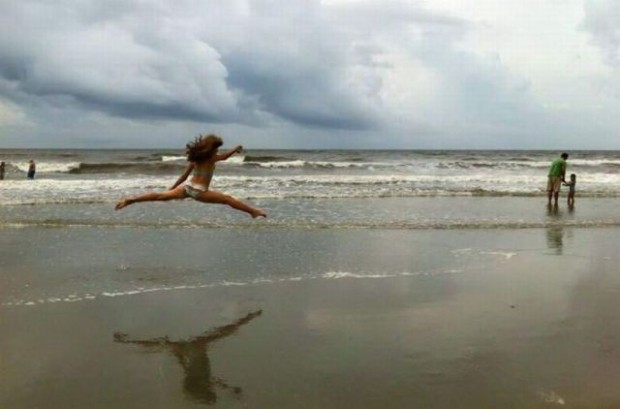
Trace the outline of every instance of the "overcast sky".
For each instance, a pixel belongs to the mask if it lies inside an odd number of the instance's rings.
[[[242,144],[249,148],[458,148],[620,149],[620,0],[431,0],[423,1],[355,0],[0,0],[0,147],[180,147],[199,133],[217,132],[230,144]]]

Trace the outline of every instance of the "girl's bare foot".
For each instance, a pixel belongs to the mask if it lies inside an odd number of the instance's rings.
[[[251,215],[253,218],[262,217],[267,217],[266,212],[265,214],[262,210],[256,209],[251,214]]]
[[[123,199],[116,204],[115,209],[115,210],[119,210],[125,207],[130,204],[131,204],[128,199]]]

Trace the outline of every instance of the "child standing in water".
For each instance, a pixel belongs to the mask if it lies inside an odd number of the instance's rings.
[[[115,209],[119,210],[134,203],[149,201],[162,201],[192,198],[200,202],[224,204],[245,212],[254,217],[266,217],[265,213],[261,210],[253,207],[231,196],[208,189],[214,172],[216,162],[226,160],[236,153],[241,152],[242,147],[238,146],[226,153],[219,153],[218,149],[223,143],[220,137],[213,135],[197,137],[193,142],[186,144],[186,155],[189,163],[184,172],[170,189],[164,192],[152,192],[121,200],[116,204]],[[192,172],[192,177],[189,183],[181,185]]]
[[[576,174],[571,174],[570,176],[570,180],[569,182],[565,182],[565,186],[569,186],[569,192],[567,198],[567,202],[569,207],[570,207],[574,206],[575,198],[576,178]]]

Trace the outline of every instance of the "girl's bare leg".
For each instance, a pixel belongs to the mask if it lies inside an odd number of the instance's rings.
[[[183,186],[180,186],[175,189],[163,192],[151,192],[136,196],[131,198],[127,198],[120,201],[115,205],[115,210],[119,210],[127,206],[138,202],[151,201],[165,201],[170,200],[183,199],[187,197]]]
[[[243,211],[249,214],[254,218],[259,217],[266,217],[266,214],[261,210],[253,207],[231,196],[215,191],[206,191],[199,194],[197,198],[200,202],[211,203],[226,204],[238,210]]]

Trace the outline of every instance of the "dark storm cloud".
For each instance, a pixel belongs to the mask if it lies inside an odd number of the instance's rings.
[[[5,80],[0,90],[4,95],[25,101],[40,102],[55,96],[67,96],[67,100],[94,109],[128,117],[139,116],[204,120],[229,120],[238,114],[236,97],[227,89],[225,82],[226,71],[219,61],[219,54],[211,46],[181,31],[162,33],[149,29],[148,13],[135,8],[113,8],[124,3],[113,2],[104,10],[94,2],[77,2],[67,3],[26,1],[12,2],[0,19],[2,34],[0,42],[0,72]]]
[[[276,120],[315,128],[362,130],[380,126],[385,115],[381,103],[382,67],[375,59],[387,50],[380,37],[387,35],[393,39],[411,28],[449,33],[462,28],[463,22],[398,2],[362,2],[326,7],[313,0],[296,1],[278,0],[211,2],[184,0],[176,2],[99,1],[91,0],[74,1],[26,0],[6,3],[0,21],[0,75],[3,79],[0,92],[13,100],[18,99],[26,111],[30,104],[45,102],[51,96],[67,96],[64,100],[85,108],[128,118],[171,119],[218,123],[240,123],[260,125]]]
[[[373,105],[350,78],[349,39],[330,29],[317,12],[318,2],[301,2],[292,7],[286,1],[253,3],[245,11],[221,4],[187,1],[174,5],[161,3],[152,6],[142,2],[105,2],[86,1],[74,2],[24,1],[5,4],[0,21],[0,74],[3,80],[0,92],[6,97],[19,99],[21,104],[45,101],[47,97],[62,96],[84,107],[126,117],[174,119],[214,122],[258,123],[271,116],[307,126],[353,129],[366,129],[378,120]]]
[[[364,107],[361,95],[356,95],[356,90],[347,89],[345,74],[338,74],[339,69],[326,62],[317,64],[313,67],[300,67],[294,58],[278,61],[274,58],[248,65],[247,61],[258,60],[258,58],[245,53],[234,53],[224,59],[229,71],[229,84],[247,95],[255,96],[257,105],[280,117],[305,126],[324,128],[351,129],[366,129],[376,123],[377,119],[370,106]]]
[[[293,8],[288,1],[263,1],[253,9],[260,18],[250,21],[246,40],[223,52],[223,61],[229,71],[229,84],[247,95],[254,95],[260,106],[269,107],[269,112],[304,126],[358,130],[370,129],[382,123],[381,102],[382,70],[390,67],[377,61],[383,53],[390,51],[384,41],[411,41],[406,38],[399,38],[408,27],[416,27],[422,30],[436,28],[440,31],[460,31],[464,25],[460,20],[427,12],[399,2],[386,1],[381,3],[363,2],[331,6],[327,10],[318,8],[316,2],[297,2]],[[281,10],[273,15],[272,10]]]

